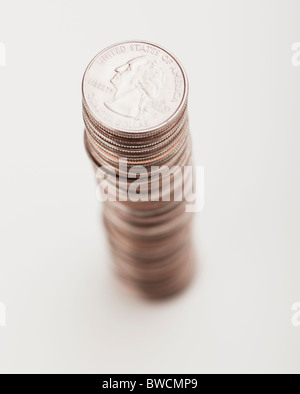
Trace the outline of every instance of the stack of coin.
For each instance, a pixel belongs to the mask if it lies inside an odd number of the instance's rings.
[[[188,124],[187,104],[188,86],[186,75],[178,60],[166,50],[152,43],[131,41],[117,44],[103,50],[89,64],[83,78],[83,117],[85,125],[85,147],[95,169],[104,202],[103,216],[113,256],[115,270],[124,283],[145,296],[153,298],[161,298],[175,293],[184,287],[190,281],[193,271],[193,263],[191,241],[191,213],[186,212],[186,196],[190,193],[192,172],[182,170],[191,166],[191,143]]]

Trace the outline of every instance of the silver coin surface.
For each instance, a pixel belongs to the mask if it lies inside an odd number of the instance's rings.
[[[124,132],[135,133],[149,132],[156,129],[162,128],[173,121],[186,104],[188,89],[187,77],[184,70],[176,58],[166,50],[155,44],[139,41],[129,41],[113,45],[100,52],[89,64],[84,75],[82,88],[83,92],[83,99],[90,112],[96,121],[105,128]]]

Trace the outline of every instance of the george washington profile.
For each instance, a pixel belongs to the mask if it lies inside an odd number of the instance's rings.
[[[105,106],[112,111],[120,115],[137,119],[142,119],[151,110],[154,98],[158,96],[164,81],[164,76],[163,71],[155,60],[150,60],[145,56],[141,56],[132,59],[126,63],[115,69],[115,74],[111,80],[112,85],[117,89],[113,97],[110,101],[105,102]]]

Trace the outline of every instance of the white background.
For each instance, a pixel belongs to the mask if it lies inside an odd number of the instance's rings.
[[[0,0],[0,39],[7,47],[7,66],[0,68],[0,199],[0,300],[7,308],[6,327],[0,327],[0,372],[129,373],[211,373],[300,372],[300,328],[292,325],[292,305],[300,299],[300,133],[300,68],[292,66],[292,44],[300,40],[300,1],[216,1],[118,0],[108,1]],[[110,257],[101,220],[101,208],[96,199],[94,174],[83,148],[83,125],[81,113],[81,80],[85,68],[93,56],[108,45],[128,39],[148,40],[166,47],[178,57],[185,66],[190,82],[190,99],[189,110],[195,162],[205,167],[205,208],[195,219],[195,244],[197,248],[199,270],[192,286],[182,295],[166,302],[150,303],[129,296],[120,289],[110,270]]]

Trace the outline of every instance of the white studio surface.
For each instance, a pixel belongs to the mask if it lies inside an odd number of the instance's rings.
[[[82,1],[0,0],[0,128],[1,132],[0,161],[1,200],[0,209],[0,312],[0,373],[300,373],[300,331],[292,309],[300,299],[300,120],[299,116],[300,88],[300,68],[292,62],[292,45],[300,40],[300,3],[296,1],[156,1]],[[93,171],[83,148],[83,124],[81,110],[81,79],[86,66],[97,52],[116,42],[132,39],[150,40],[172,51],[185,66],[190,82],[189,113],[195,163],[205,167],[205,209],[195,217],[195,243],[199,260],[198,276],[185,293],[166,302],[150,303],[124,295],[117,285],[110,270],[108,247],[101,221],[101,207],[95,196],[96,187]]]

